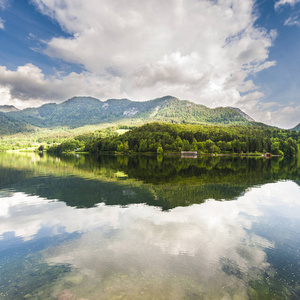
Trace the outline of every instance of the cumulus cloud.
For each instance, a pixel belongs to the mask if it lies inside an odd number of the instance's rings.
[[[287,4],[293,6],[297,3],[300,2],[300,0],[280,0],[276,2],[275,5],[275,9],[278,9],[280,6],[287,5]]]
[[[289,129],[299,124],[300,122],[299,115],[300,117],[300,105],[294,105],[288,106],[290,105],[282,107],[281,107],[273,111],[269,111],[270,123],[271,124],[275,126],[279,126],[283,128]]]
[[[11,71],[4,67],[0,67],[0,84],[2,87],[0,91],[3,104],[13,103],[21,108],[24,106],[39,105],[46,101],[60,102],[67,99],[73,95],[86,95],[98,97],[120,96],[120,79],[116,76],[113,77],[108,75],[104,76],[97,75],[93,73],[85,71],[81,73],[77,73],[73,72],[65,76],[59,73],[55,76],[46,78],[41,69],[40,69],[32,64],[26,64],[26,65],[18,67],[16,71]]]
[[[257,17],[254,7],[255,0],[240,1],[236,0],[224,1],[193,0],[183,1],[178,0],[152,1],[146,4],[137,0],[121,2],[116,0],[109,1],[103,0],[80,1],[62,0],[57,1],[31,0],[40,12],[54,19],[71,37],[55,37],[46,42],[45,54],[65,61],[82,65],[87,71],[77,74],[46,78],[34,65],[36,77],[29,75],[32,92],[25,90],[25,86],[20,80],[12,83],[12,71],[1,69],[2,86],[9,86],[12,98],[22,100],[33,99],[46,100],[62,100],[77,94],[89,93],[100,98],[126,96],[135,100],[146,100],[169,94],[210,106],[229,105],[236,105],[244,99],[239,93],[250,93],[252,98],[262,95],[254,92],[257,88],[247,77],[275,65],[274,61],[268,61],[269,50],[276,36],[276,32],[263,29],[254,25]],[[16,78],[20,77],[23,66],[13,73]]]
[[[244,103],[239,106],[251,116],[255,116],[256,121],[265,123],[274,126],[281,128],[288,129],[295,127],[300,121],[299,117],[300,115],[300,105],[293,103],[284,104],[279,104],[276,102],[259,102],[255,100],[247,99]]]

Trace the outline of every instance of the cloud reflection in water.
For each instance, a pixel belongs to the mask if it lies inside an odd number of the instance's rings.
[[[0,240],[6,232],[14,232],[15,236],[28,240],[37,238],[39,232],[47,227],[49,235],[77,232],[81,234],[78,238],[67,241],[61,245],[44,249],[43,254],[49,264],[70,264],[73,268],[74,276],[81,276],[74,289],[77,293],[90,299],[96,298],[101,294],[103,298],[122,293],[136,295],[143,291],[154,298],[163,292],[167,298],[172,298],[172,293],[177,293],[173,299],[190,298],[192,294],[219,297],[231,297],[238,295],[243,298],[247,298],[248,281],[257,278],[265,272],[272,276],[272,267],[267,260],[266,249],[272,249],[276,246],[274,242],[259,235],[252,230],[254,225],[268,222],[275,218],[291,218],[299,223],[299,186],[292,181],[268,184],[250,189],[236,200],[223,202],[208,200],[204,204],[176,208],[166,212],[158,208],[144,205],[131,205],[127,207],[99,205],[89,209],[77,209],[66,206],[63,202],[52,201],[19,193],[1,199],[0,218]],[[67,276],[66,283],[60,283],[61,287],[70,280]]]

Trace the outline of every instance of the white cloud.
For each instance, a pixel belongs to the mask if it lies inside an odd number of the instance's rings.
[[[275,5],[275,9],[278,9],[280,6],[287,5],[287,4],[293,6],[297,3],[300,2],[300,0],[280,0],[276,2]]]
[[[100,0],[81,1],[63,0],[31,0],[39,10],[57,21],[63,29],[72,36],[71,38],[57,37],[53,38],[46,43],[45,53],[51,56],[60,58],[66,61],[83,65],[87,71],[78,74],[72,73],[68,75],[47,78],[33,65],[35,77],[30,74],[26,81],[32,89],[27,88],[18,78],[22,77],[22,68],[14,72],[1,68],[1,85],[10,88],[11,98],[19,102],[30,99],[60,101],[78,94],[83,94],[105,98],[126,96],[134,100],[146,100],[170,94],[182,99],[186,99],[210,106],[238,105],[244,98],[239,94],[249,92],[252,98],[263,94],[253,93],[257,88],[247,77],[276,64],[272,61],[268,61],[269,50],[276,35],[276,31],[268,31],[253,25],[257,17],[254,8],[254,0],[203,1],[193,0],[174,0],[142,2],[137,0],[130,1]]]
[[[33,105],[35,106],[40,105],[45,101],[61,102],[75,95],[84,95],[100,97],[120,96],[120,79],[116,76],[113,77],[108,75],[104,76],[97,75],[90,72],[75,73],[73,72],[64,77],[60,74],[47,78],[43,74],[41,69],[31,64],[26,64],[26,65],[18,67],[16,71],[11,71],[4,67],[0,67],[0,80],[2,88],[0,88],[2,104],[14,104],[20,108]]]
[[[4,21],[1,17],[0,20],[0,29],[4,30]]]
[[[295,127],[296,125],[300,123],[300,105],[294,104],[292,103],[281,105],[275,102],[259,102],[255,99],[250,99],[248,98],[245,102],[240,105],[241,109],[251,116],[255,116],[255,120],[267,124],[281,128],[288,129]]]
[[[292,16],[294,17],[289,17],[289,18],[285,20],[284,25],[287,26],[300,26],[300,21],[298,17],[299,16]]]
[[[9,0],[0,0],[0,10],[2,10],[6,9]],[[3,20],[0,16],[0,29],[3,30],[5,29],[4,22],[5,24],[5,20]]]
[[[300,113],[300,105],[296,105],[292,106],[286,106],[278,109],[274,111],[270,111],[270,124],[282,127],[283,128],[289,129],[293,127],[294,127],[300,123],[300,117],[299,119]]]

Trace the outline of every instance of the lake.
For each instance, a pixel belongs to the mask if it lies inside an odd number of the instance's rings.
[[[65,155],[58,157],[32,153],[0,153],[0,299],[213,299],[300,299],[300,163],[297,158],[290,159],[275,157],[267,158],[212,157],[191,158],[144,156],[113,156]]]

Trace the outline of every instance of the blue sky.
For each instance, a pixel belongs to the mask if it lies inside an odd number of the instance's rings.
[[[264,93],[263,102],[274,102],[279,104],[277,105],[287,105],[292,102],[299,105],[300,103],[300,98],[299,94],[300,90],[300,19],[300,3],[293,5],[295,6],[285,5],[274,10],[274,1],[261,1],[258,7],[261,15],[257,22],[261,26],[270,30],[274,27],[277,31],[277,36],[273,48],[271,46],[269,56],[271,60],[276,60],[276,66],[265,70],[257,74],[255,80],[256,83],[261,86]],[[285,25],[285,21],[292,17],[297,24],[291,25]]]
[[[61,102],[77,95],[93,96],[103,100],[110,98],[127,98],[137,101],[143,101],[167,95],[189,100],[212,107],[221,106],[237,106],[257,120],[285,128],[293,127],[300,122],[300,0],[294,0],[222,0],[217,1],[205,0],[155,0],[146,3],[138,0],[125,1],[111,0],[92,0],[84,1],[62,0],[0,0],[0,105],[11,104],[21,108],[40,105],[50,102]]]

